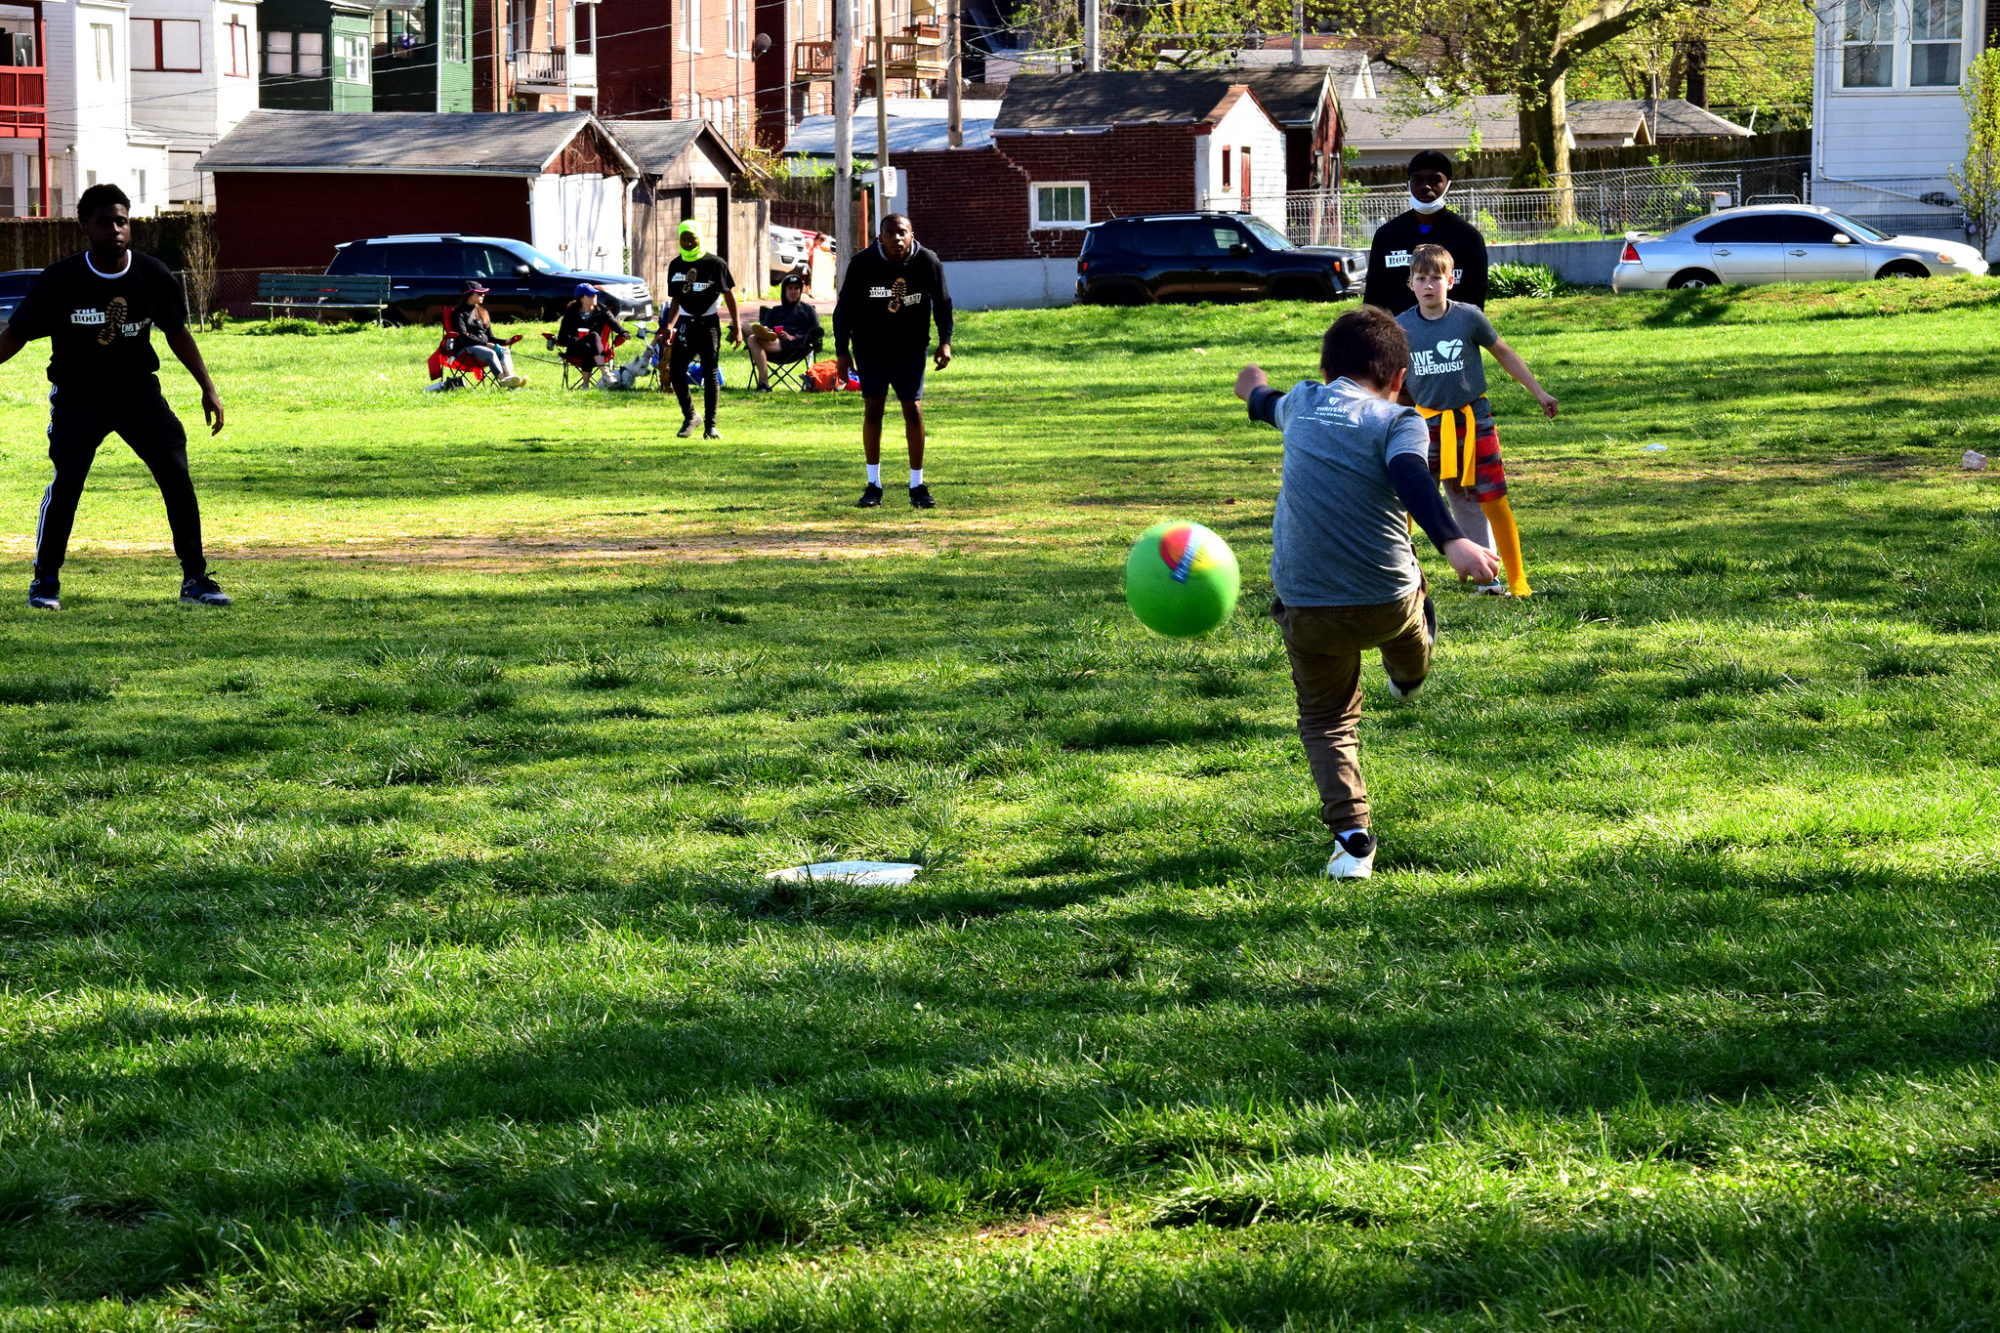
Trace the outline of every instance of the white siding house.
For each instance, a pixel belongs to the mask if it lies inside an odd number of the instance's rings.
[[[1206,210],[1256,213],[1282,232],[1286,225],[1286,144],[1284,134],[1254,95],[1238,90],[1225,99],[1226,107],[1207,133],[1195,135],[1195,207]]]
[[[1813,120],[1812,200],[1889,230],[1959,239],[1960,218],[1947,172],[1963,160],[1967,122],[1959,92],[1967,67],[1983,46],[1983,6],[1973,0],[1818,0]]]
[[[44,6],[48,103],[50,107],[51,207],[57,217],[72,211],[80,191],[102,181],[120,185],[131,199],[135,217],[159,212],[167,195],[167,136],[132,115],[129,6],[121,0],[54,0]]]
[[[212,188],[204,174],[195,170],[196,159],[258,106],[260,44],[257,0],[130,0],[130,26],[133,64],[132,87],[135,120],[168,139],[171,202],[178,204],[213,204]]]

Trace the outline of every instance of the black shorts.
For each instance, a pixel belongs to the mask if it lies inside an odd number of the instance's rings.
[[[921,402],[928,359],[928,350],[920,349],[914,353],[896,354],[880,358],[865,358],[857,352],[854,359],[854,368],[860,383],[860,393],[864,399],[885,398],[892,388],[899,402]]]

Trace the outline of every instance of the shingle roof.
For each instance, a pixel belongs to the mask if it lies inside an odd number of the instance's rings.
[[[995,128],[996,133],[1098,128],[1136,124],[1187,124],[1205,122],[1233,85],[1249,84],[1252,77],[1248,71],[1207,70],[1199,71],[1154,71],[1015,75],[1010,81]]]
[[[657,176],[665,173],[697,137],[706,132],[713,146],[718,147],[727,155],[732,172],[740,174],[747,170],[746,164],[722,136],[713,132],[709,122],[699,119],[613,119],[600,123],[638,165],[643,174]]]
[[[590,113],[439,113],[393,112],[353,113],[259,109],[251,113],[204,154],[197,165],[204,170],[329,171],[445,174],[538,175],[583,130],[596,122]]]
[[[1411,151],[1434,147],[1462,149],[1476,126],[1483,150],[1511,151],[1519,147],[1518,118],[1511,95],[1498,94],[1467,97],[1456,107],[1407,117],[1402,106],[1387,98],[1353,99],[1342,104],[1347,124],[1347,142],[1357,148],[1408,147]]]
[[[1643,99],[1571,101],[1567,107],[1567,114],[1577,133],[1606,133],[1610,130],[1585,130],[1584,124],[1596,123],[1592,118],[1601,116],[1615,121],[1622,117],[1628,122],[1633,116],[1644,115],[1651,126],[1657,120],[1656,139],[1690,137],[1751,137],[1751,130],[1683,99],[1661,99],[1656,102]]]

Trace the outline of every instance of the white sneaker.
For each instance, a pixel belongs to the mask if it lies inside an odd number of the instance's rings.
[[[1336,851],[1327,863],[1323,875],[1330,879],[1371,879],[1377,840],[1367,830],[1351,830],[1336,836]]]
[[[527,386],[528,382],[526,377],[517,374],[503,377],[500,382],[504,388],[519,389]]]
[[[1478,595],[1502,597],[1512,597],[1511,591],[1503,579],[1497,579],[1490,583],[1475,585],[1472,591]]]
[[[1419,681],[1405,685],[1400,684],[1390,677],[1387,682],[1388,689],[1392,697],[1399,699],[1406,699],[1412,697],[1421,689],[1423,682]]]
[[[423,391],[434,393],[447,391],[452,387],[448,380],[441,379],[425,385]]]

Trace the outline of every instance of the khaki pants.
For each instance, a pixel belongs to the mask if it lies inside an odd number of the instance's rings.
[[[1370,813],[1358,758],[1358,725],[1362,701],[1361,672],[1363,651],[1379,648],[1390,679],[1404,688],[1423,682],[1429,672],[1436,623],[1423,587],[1399,602],[1353,607],[1286,607],[1280,600],[1273,603],[1272,616],[1281,629],[1290,662],[1298,703],[1300,736],[1321,798],[1321,820],[1334,832],[1369,827]]]

